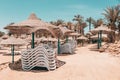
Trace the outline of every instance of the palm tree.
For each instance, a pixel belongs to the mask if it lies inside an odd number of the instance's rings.
[[[117,20],[118,26],[118,30],[120,34],[120,17],[119,15]]]
[[[87,25],[84,21],[81,25],[81,32],[84,36],[84,29]]]
[[[91,23],[93,24],[94,28],[96,28],[102,24],[104,24],[104,23],[103,19],[99,18],[101,19],[95,20],[93,18]]]
[[[62,25],[64,24],[64,20],[60,19],[59,18],[56,22],[56,24],[57,26]]]
[[[105,13],[103,13],[103,14],[108,22],[108,23],[111,27],[112,30],[116,30],[116,22],[118,17],[120,13],[120,7],[118,6],[114,6],[116,7],[109,7],[105,9]]]
[[[89,32],[91,29],[91,25],[93,20],[94,19],[90,17],[86,19],[86,22],[90,23],[89,24]]]
[[[120,14],[120,6],[119,5],[114,7],[109,7],[105,9],[105,13],[102,14],[105,16],[105,17],[112,31],[113,29],[115,31],[117,28],[116,24],[119,16]],[[113,42],[115,41],[115,32],[111,34],[111,39],[112,37],[111,42]]]
[[[50,21],[50,23],[56,26],[63,25],[64,24],[64,20],[60,19],[56,20],[58,21]]]
[[[84,32],[84,26],[80,26],[84,23],[83,21],[83,17],[80,15],[75,15],[73,19],[73,21],[77,21],[77,24],[76,25],[78,29],[78,32],[82,34],[83,36]]]
[[[73,23],[69,21],[69,22],[66,23],[66,27],[71,30],[72,30]]]
[[[56,22],[54,21],[50,21],[50,22],[52,25],[56,25]]]

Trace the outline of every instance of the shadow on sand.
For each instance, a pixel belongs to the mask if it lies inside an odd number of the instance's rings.
[[[44,72],[48,72],[47,68],[43,67],[37,67],[37,66],[32,69],[33,70],[27,71],[23,70],[22,68],[21,59],[19,59],[19,60],[14,63],[15,64],[9,63],[9,68],[12,70],[26,72],[32,72],[37,73]],[[57,64],[56,65],[57,69],[65,64],[66,62],[59,60],[57,60]]]

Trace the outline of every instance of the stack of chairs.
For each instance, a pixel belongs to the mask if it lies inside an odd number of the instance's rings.
[[[54,50],[47,45],[41,45],[37,46],[37,47],[33,49],[29,49],[25,51],[24,50],[21,54],[22,68],[24,70],[30,70],[34,68],[35,67],[44,67],[48,69],[49,70],[55,70],[56,68],[56,55],[54,54],[56,54]]]
[[[74,40],[68,40],[68,42],[60,46],[60,53],[68,53],[73,54],[77,45],[77,42]]]

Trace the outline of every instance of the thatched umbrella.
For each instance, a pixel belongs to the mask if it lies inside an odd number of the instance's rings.
[[[69,37],[73,37],[75,40],[78,36],[82,35],[81,34],[74,32],[68,34]]]
[[[68,40],[68,34],[73,32],[75,32],[71,30],[66,27],[64,27],[61,25],[58,26],[60,31],[62,35],[62,36],[66,36],[66,43]]]
[[[61,25],[57,26],[59,27],[59,29],[63,36],[67,35],[68,34],[74,32],[66,27],[64,27]]]
[[[92,33],[97,33],[101,31],[103,32],[101,33],[109,34],[107,33],[113,31],[110,29],[105,25],[102,25],[90,31]]]
[[[58,28],[57,26],[52,25],[52,24],[45,22],[39,19],[34,13],[32,13],[27,20],[20,22],[19,23],[11,24],[11,25],[9,25],[7,27],[5,27],[5,29],[13,29],[14,31],[17,30],[20,31],[20,29],[23,29],[24,33],[32,33],[32,46],[31,47],[34,48],[34,33],[36,30],[40,30],[41,28],[42,30],[47,30],[48,31],[49,28],[51,30],[52,29]],[[25,32],[24,29],[25,29]],[[52,32],[52,31],[49,31]],[[21,30],[22,31],[22,30]],[[26,31],[27,30],[27,31]],[[55,35],[54,36],[55,36]]]
[[[37,41],[49,41],[47,40],[49,39],[44,36],[43,36],[39,38],[36,38]]]
[[[106,25],[102,25],[90,31],[93,33],[98,33],[98,50],[100,47],[102,42],[101,37],[102,39],[102,33],[103,33],[107,34],[113,30],[109,29]]]
[[[8,39],[4,40],[1,41],[0,44],[5,45],[22,45],[28,43],[22,39],[13,37],[13,36],[9,37]]]
[[[3,39],[8,39],[10,37],[6,34],[1,37]]]
[[[68,40],[68,35],[66,34],[72,33],[70,32],[74,32],[66,27],[64,27],[61,25],[58,26],[59,30],[58,43],[58,53],[60,53],[60,38],[59,40],[60,36],[61,33],[62,36],[61,37],[67,36],[66,37],[66,43]]]
[[[57,39],[56,38],[48,37],[48,41],[55,42],[57,42]]]
[[[108,39],[108,38],[107,34],[102,34],[102,39]],[[90,39],[98,39],[98,35],[94,35],[90,37],[92,38]]]
[[[58,27],[51,24],[43,21],[38,18],[33,12],[28,18],[27,20],[17,23],[10,25],[9,24],[6,28],[5,26],[5,29],[18,28],[18,29],[22,27],[22,28],[25,27],[35,28],[36,27],[45,27],[54,28],[58,28]]]
[[[91,43],[91,39],[90,38],[93,34],[91,32],[87,32],[89,33],[86,33],[87,38],[88,36],[89,42],[90,43]]]
[[[12,63],[14,63],[14,46],[17,45],[23,45],[28,43],[26,42],[22,39],[18,38],[18,39],[12,36],[8,38],[9,39],[3,40],[0,42],[1,45],[11,45],[11,49],[12,57]]]
[[[82,47],[83,45],[85,40],[88,40],[88,38],[82,35],[83,36],[78,37],[77,40],[82,40]]]
[[[86,35],[88,35],[92,36],[93,34],[90,32],[86,33]]]
[[[88,40],[88,38],[82,35],[83,36],[81,36],[76,39],[81,40]]]
[[[71,32],[73,33],[69,33],[68,36],[80,36],[80,34],[75,32]]]

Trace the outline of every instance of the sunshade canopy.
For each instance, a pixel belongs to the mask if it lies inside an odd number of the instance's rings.
[[[83,36],[81,36],[76,39],[81,40],[88,40],[88,38],[86,38],[86,37],[82,35]]]
[[[100,31],[104,32],[102,33],[107,33],[113,31],[110,29],[105,25],[102,25],[98,27],[90,31],[90,32],[94,33],[98,33]]]
[[[53,35],[53,31],[51,30],[58,28],[58,27],[51,24],[43,21],[38,18],[34,13],[32,13],[27,20],[17,23],[6,26],[5,29],[9,29],[10,31],[15,32],[15,33],[20,32],[21,29],[21,32],[25,33],[29,33],[29,34],[36,31],[41,29],[44,30],[48,31],[48,32],[52,33],[53,37],[54,36],[56,35]]]
[[[71,33],[69,33],[68,36],[80,36],[80,34],[75,32]]]
[[[102,34],[102,39],[108,38],[107,34]],[[91,36],[92,39],[98,39],[98,35],[93,35],[95,36]]]
[[[13,36],[9,37],[8,39],[4,40],[1,41],[0,44],[5,45],[23,45],[28,43],[22,39],[13,37]]]
[[[63,36],[69,33],[70,33],[74,32],[66,27],[64,27],[60,25],[61,26],[58,26],[60,30],[60,33],[61,31]]]

